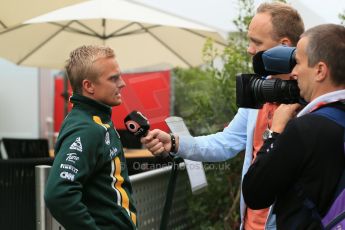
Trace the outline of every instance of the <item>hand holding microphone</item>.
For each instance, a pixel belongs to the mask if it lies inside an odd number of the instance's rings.
[[[132,111],[131,113],[126,116],[124,120],[125,126],[129,132],[138,137],[141,141],[152,154],[156,155],[160,155],[164,157],[169,156],[169,152],[176,152],[178,148],[178,139],[175,139],[175,136],[158,129],[155,129],[149,132],[150,126],[148,119],[140,112],[136,111]],[[173,166],[171,169],[171,173],[167,189],[167,193],[162,214],[160,229],[163,230],[167,229],[169,217],[169,215],[171,208],[178,170],[178,166],[181,161],[182,163],[182,158],[175,156],[172,158]]]
[[[155,129],[149,132],[150,126],[148,119],[140,112],[137,111],[133,111],[129,114],[128,114],[124,120],[125,126],[129,132],[138,137],[145,146],[151,153],[155,155],[159,155],[168,156],[168,154],[172,149],[173,145],[175,148],[177,151],[177,144],[174,135],[173,137],[169,134],[161,130]],[[175,144],[172,144],[172,140],[174,138]]]

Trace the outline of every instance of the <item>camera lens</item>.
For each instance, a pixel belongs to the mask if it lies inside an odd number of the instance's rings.
[[[289,80],[273,79],[266,80],[258,78],[253,78],[251,82],[250,81],[250,86],[251,92],[255,100],[259,104],[263,104],[267,102],[275,102],[288,104],[293,103],[297,103],[299,100],[299,89],[297,85],[297,81],[293,80]]]
[[[296,80],[281,80],[280,89],[280,94],[281,92],[280,99],[280,103],[290,104],[299,102],[300,95],[300,91]]]

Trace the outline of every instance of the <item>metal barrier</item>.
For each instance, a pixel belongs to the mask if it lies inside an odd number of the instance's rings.
[[[46,208],[44,200],[44,190],[51,166],[43,165],[37,165],[39,166],[35,166],[35,180],[36,202],[36,230],[48,230],[59,229],[59,225],[52,217],[48,209]],[[57,227],[53,229],[53,225]]]
[[[137,208],[138,228],[140,230],[146,230],[159,229],[168,183],[171,170],[171,166],[166,167],[149,171],[130,176],[130,179],[132,183],[134,200]],[[190,187],[186,169],[181,169],[178,174],[172,207],[169,218],[168,229],[180,229],[178,230],[188,229],[189,225],[189,220],[187,212],[187,196],[190,191]],[[60,230],[64,229],[50,214],[45,205],[43,197],[46,181],[50,170],[50,166],[45,166],[41,165],[35,167],[36,179],[36,230]],[[181,168],[184,168],[184,163],[180,163]]]

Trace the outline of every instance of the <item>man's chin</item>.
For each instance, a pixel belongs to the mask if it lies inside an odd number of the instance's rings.
[[[300,97],[303,98],[304,102],[309,103],[310,101],[310,99],[305,96],[307,95],[302,94],[304,93],[300,91]]]
[[[118,106],[122,104],[122,100],[117,100],[116,102],[112,103],[112,106]]]

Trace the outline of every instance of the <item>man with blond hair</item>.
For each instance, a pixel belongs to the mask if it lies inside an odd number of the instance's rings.
[[[132,198],[132,188],[130,183],[123,150],[119,135],[115,129],[111,117],[112,107],[120,105],[122,101],[121,90],[125,86],[114,52],[111,48],[102,46],[82,46],[72,52],[66,66],[66,72],[73,90],[73,94],[70,100],[73,104],[73,109],[67,116],[62,125],[55,148],[56,156],[48,178],[45,194],[46,205],[54,217],[67,229],[79,230],[94,229],[104,230],[109,229],[136,229],[136,211]]]
[[[205,136],[196,137],[188,136],[179,136],[173,133],[174,139],[169,134],[157,129],[150,132],[141,140],[153,154],[160,154],[163,152],[171,152],[183,158],[198,161],[212,162],[223,161],[236,156],[240,152],[245,149],[245,157],[242,172],[242,176],[246,173],[250,165],[255,158],[257,152],[263,144],[263,133],[270,128],[272,116],[274,111],[278,105],[271,103],[266,103],[261,110],[240,108],[234,118],[226,128],[221,132]],[[278,2],[272,3],[264,3],[259,6],[255,15],[250,23],[248,33],[249,43],[247,51],[250,55],[255,55],[257,52],[269,49],[280,44],[291,46],[295,46],[298,40],[300,35],[304,30],[303,22],[297,11],[290,6],[286,4]],[[275,217],[269,209],[258,210],[254,210],[247,208],[241,195],[241,228],[248,230],[275,229]],[[271,76],[285,80],[290,78],[289,75]],[[176,144],[172,144],[176,139]]]

